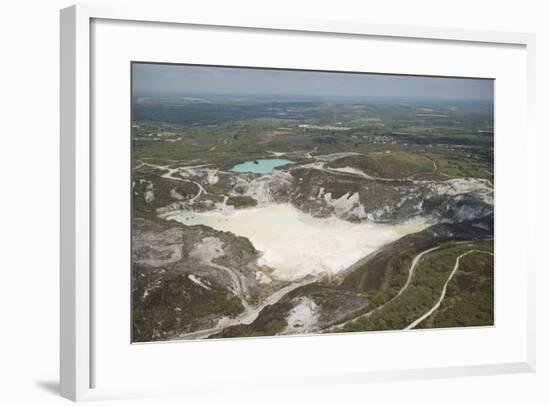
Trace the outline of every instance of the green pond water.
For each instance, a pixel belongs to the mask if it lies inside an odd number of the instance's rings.
[[[295,162],[290,160],[284,159],[260,159],[253,161],[246,161],[242,163],[235,165],[231,170],[235,172],[247,172],[259,174],[265,174],[269,173],[277,167],[283,166]]]

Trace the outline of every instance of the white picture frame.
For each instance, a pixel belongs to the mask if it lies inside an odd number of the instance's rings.
[[[293,20],[262,18],[231,20],[216,16],[208,17],[195,17],[187,15],[184,7],[169,10],[152,7],[113,8],[102,6],[77,5],[61,10],[61,247],[60,292],[61,351],[60,378],[62,396],[76,401],[107,397],[136,396],[151,394],[135,388],[93,389],[93,378],[90,373],[94,360],[91,338],[94,329],[91,304],[94,279],[91,274],[94,248],[91,234],[94,228],[91,203],[93,198],[91,131],[91,25],[93,20],[113,20],[129,22],[144,22],[167,23],[211,27],[231,27],[292,32],[311,32],[328,35],[339,34],[376,37],[403,38],[467,43],[505,44],[525,47],[527,72],[526,84],[527,116],[525,132],[526,151],[533,153],[536,144],[534,126],[534,90],[535,84],[534,57],[535,37],[531,34],[481,31],[333,21]],[[308,385],[369,382],[382,380],[411,379],[525,372],[535,371],[535,282],[534,253],[529,251],[529,261],[526,267],[527,281],[525,327],[526,342],[525,357],[521,362],[507,362],[488,364],[359,372],[353,371],[344,374],[304,376],[297,382],[284,378],[263,381],[265,386],[298,384]],[[169,389],[159,387],[157,393],[185,394],[190,390],[185,381]],[[534,197],[528,197],[531,207],[530,219],[534,216]],[[534,173],[534,167],[529,164],[525,177]],[[528,191],[534,193],[534,185],[530,185]],[[191,391],[201,390],[194,386]]]

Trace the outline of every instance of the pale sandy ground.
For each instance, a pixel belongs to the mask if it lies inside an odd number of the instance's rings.
[[[219,230],[232,232],[237,235],[247,237],[262,254],[258,261],[260,265],[266,265],[274,270],[272,276],[278,279],[290,281],[299,279],[307,275],[335,274],[386,244],[408,234],[420,231],[430,225],[426,219],[418,218],[399,225],[376,224],[371,222],[356,224],[344,221],[334,217],[322,219],[313,217],[300,211],[289,204],[275,204],[268,206],[239,210],[228,213],[215,211],[200,213],[184,211],[176,211],[165,217],[190,225],[203,224]]]
[[[283,334],[297,334],[310,332],[317,324],[319,315],[318,315],[316,303],[311,299],[307,297],[303,297],[297,305],[292,309],[287,317],[287,326],[283,332]]]

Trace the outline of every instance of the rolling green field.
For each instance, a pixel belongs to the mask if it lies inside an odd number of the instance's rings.
[[[190,162],[206,162],[226,170],[238,162],[254,158],[268,157],[272,151],[294,155],[298,152],[315,150],[318,155],[344,151],[355,152],[364,156],[347,158],[333,164],[337,167],[356,165],[372,176],[397,178],[410,176],[420,173],[433,173],[450,176],[465,176],[492,179],[493,155],[492,149],[493,135],[478,131],[492,128],[492,110],[489,106],[475,104],[463,106],[458,110],[452,106],[431,106],[431,110],[444,112],[445,120],[438,116],[418,116],[427,108],[421,103],[418,107],[380,104],[337,104],[314,102],[273,103],[252,100],[226,103],[181,101],[185,108],[177,109],[177,100],[172,104],[162,100],[144,100],[136,98],[132,133],[134,166],[138,165],[137,161],[147,159],[151,162],[172,160]],[[152,117],[171,121],[152,121]],[[347,123],[335,125],[333,120]],[[285,114],[279,118],[268,115]]]

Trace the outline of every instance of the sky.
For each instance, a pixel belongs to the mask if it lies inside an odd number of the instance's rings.
[[[277,95],[326,97],[330,96],[341,97],[381,97],[418,98],[460,100],[493,100],[493,91],[494,81],[489,79],[471,79],[415,76],[306,71],[223,67],[192,65],[162,64],[133,63],[133,93],[138,96],[150,95],[160,96],[204,94],[233,95],[255,95],[260,96]]]

